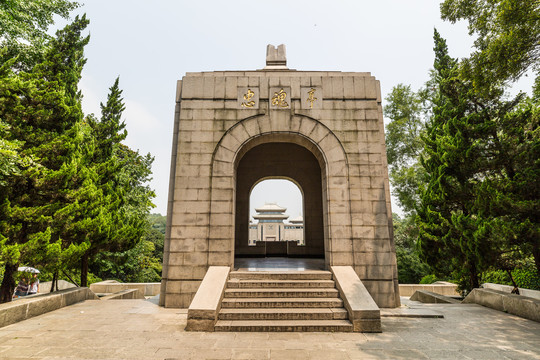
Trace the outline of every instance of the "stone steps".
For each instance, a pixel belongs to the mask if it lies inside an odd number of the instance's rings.
[[[330,288],[335,286],[334,280],[252,280],[230,279],[228,283],[228,289],[251,288]]]
[[[237,279],[240,280],[332,280],[332,274],[328,271],[321,271],[313,270],[311,271],[237,271],[231,272],[230,277],[231,280]]]
[[[215,326],[215,331],[229,331],[262,332],[347,332],[352,332],[353,329],[351,323],[347,320],[258,320],[254,321],[244,320],[239,321],[231,320],[218,320]]]
[[[353,326],[348,320],[348,313],[344,308],[331,273],[327,271],[259,272],[238,271],[230,273],[217,322],[214,327],[215,331],[340,331],[349,332],[353,330]]]
[[[339,296],[339,292],[334,288],[306,289],[307,288],[268,288],[262,289],[258,288],[254,289],[242,288],[244,289],[227,289],[225,292],[225,298],[336,298]]]
[[[339,308],[343,307],[343,301],[338,298],[225,298],[222,302],[222,308]]]
[[[249,308],[230,308],[228,309],[222,309],[219,315],[219,320],[344,320],[348,319],[348,314],[346,310],[342,308],[266,308],[259,308],[255,309]]]

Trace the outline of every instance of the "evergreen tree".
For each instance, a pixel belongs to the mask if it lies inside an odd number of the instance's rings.
[[[487,219],[485,226],[486,232],[490,232],[494,238],[501,238],[498,242],[503,244],[498,268],[510,271],[523,259],[532,257],[536,265],[537,274],[540,275],[540,101],[520,95],[518,97],[501,108],[496,120],[497,128],[493,135],[492,167],[483,179],[482,183],[477,192],[476,210],[481,217]]]
[[[504,82],[516,80],[530,69],[538,74],[540,70],[540,2],[536,0],[444,0],[441,5],[441,15],[443,19],[448,20],[454,23],[460,20],[468,21],[470,34],[476,37],[474,44],[475,50],[469,59],[464,59],[462,66],[463,73],[472,80],[471,84],[480,92],[489,92]]]
[[[149,226],[147,215],[152,206],[151,199],[154,195],[153,191],[147,186],[151,172],[151,166],[153,159],[149,154],[144,157],[133,151],[121,143],[127,136],[124,123],[121,118],[125,108],[122,97],[122,92],[119,87],[118,77],[110,90],[106,104],[100,104],[102,112],[100,122],[92,117],[88,118],[97,142],[97,148],[92,161],[97,177],[98,188],[103,200],[99,224],[89,234],[90,246],[81,259],[81,286],[86,286],[89,263],[96,255],[104,251],[113,252],[122,252],[134,248],[141,240]]]
[[[437,273],[447,275],[450,271],[458,280],[462,289],[469,289],[480,286],[478,274],[491,265],[498,256],[498,251],[481,217],[474,210],[477,186],[488,169],[489,154],[491,150],[485,135],[493,133],[495,128],[492,119],[493,104],[483,99],[478,99],[469,84],[459,78],[458,62],[449,56],[445,40],[435,30],[435,62],[436,80],[438,84],[437,94],[434,99],[433,116],[428,123],[425,138],[425,153],[422,157],[422,164],[426,173],[426,184],[421,190],[421,201],[418,211],[417,223],[419,227],[420,247],[424,257]]]
[[[1,0],[0,5],[0,44],[2,48],[2,52],[0,52],[0,63],[4,63],[7,59],[14,59],[10,66],[17,71],[21,70],[30,71],[37,64],[41,62],[53,37],[47,33],[48,28],[54,21],[54,16],[60,16],[65,19],[68,18],[70,11],[80,6],[77,2],[66,0]]]
[[[84,231],[86,215],[84,200],[92,198],[93,174],[86,169],[87,162],[93,150],[93,143],[88,127],[83,121],[78,84],[85,61],[83,54],[84,47],[88,42],[88,37],[81,36],[88,23],[84,16],[59,31],[48,48],[43,61],[34,67],[31,72],[8,73],[0,84],[0,113],[4,122],[11,127],[7,140],[20,141],[20,153],[31,161],[21,167],[21,172],[9,177],[1,207],[2,251],[2,260],[5,264],[5,272],[1,287],[1,302],[10,301],[14,288],[13,275],[20,263],[47,266],[55,272],[72,265],[88,247],[88,242],[75,238]]]

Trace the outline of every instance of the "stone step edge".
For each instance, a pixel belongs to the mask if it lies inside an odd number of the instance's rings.
[[[218,320],[214,326],[215,331],[248,331],[255,332],[290,331],[333,332],[337,331],[342,332],[353,332],[353,327],[349,320]]]
[[[232,272],[228,275],[230,280],[235,279],[241,279],[252,280],[254,279],[269,280],[331,280],[333,275],[329,272],[324,271],[316,272],[270,272],[247,272]]]
[[[335,298],[224,298],[222,302],[222,308],[300,308],[304,307],[317,308],[343,308],[343,301],[337,297]]]
[[[254,288],[256,289],[248,288],[233,288],[231,289],[229,288],[225,290],[225,296],[232,294],[268,294],[272,293],[287,294],[299,294],[306,295],[314,293],[325,293],[332,294],[332,296],[339,294],[338,290],[334,288],[311,288],[307,289],[299,288]]]
[[[343,308],[222,308],[218,315],[218,319],[223,320],[254,320],[258,319],[263,320],[301,320],[299,318],[306,318],[302,320],[337,320],[348,319],[348,312]],[[308,318],[313,316],[313,319]]]
[[[335,288],[335,281],[326,279],[318,280],[305,279],[293,280],[282,279],[266,280],[240,279],[229,279],[227,284],[228,288],[266,288],[273,287],[280,288],[284,287],[301,288]]]
[[[277,287],[279,288],[257,288],[253,289],[249,288],[236,288],[230,289],[232,288],[227,288],[226,291],[233,292],[270,292],[274,291],[287,292],[299,292],[318,291],[316,292],[325,291],[332,291],[330,292],[339,291],[335,288],[330,288],[332,287],[326,288],[281,288]]]
[[[299,298],[301,297],[295,298],[275,298],[271,297],[265,298],[247,298],[236,297],[232,298],[224,298],[222,302],[229,302],[227,303],[236,302],[322,302],[326,301],[335,302],[344,302],[339,298]]]

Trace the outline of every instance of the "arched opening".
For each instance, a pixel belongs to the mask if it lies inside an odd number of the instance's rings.
[[[267,142],[248,149],[237,163],[236,172],[235,231],[235,257],[257,257],[278,256],[324,258],[325,253],[324,244],[323,196],[323,175],[319,161],[310,150],[297,144],[288,142]],[[252,189],[264,179],[287,179],[295,183],[303,194],[303,244],[299,245],[297,241],[258,241],[252,246],[249,241],[250,197]],[[277,233],[269,236],[275,236],[275,240],[284,234]],[[263,229],[262,239],[266,239],[265,234]],[[265,204],[255,204],[256,207]]]
[[[262,179],[253,186],[250,193],[250,205],[248,233],[248,246],[257,246],[257,243],[266,247],[266,255],[277,255],[282,256],[287,255],[287,246],[292,243],[296,246],[305,246],[305,242],[303,214],[303,195],[299,186],[292,181],[281,178],[274,178],[270,179]]]

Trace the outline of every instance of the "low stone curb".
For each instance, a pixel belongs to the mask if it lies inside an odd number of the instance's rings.
[[[491,283],[484,283],[480,286],[483,288],[496,290],[501,291],[507,293],[511,293],[514,288],[513,286],[504,285]],[[520,295],[532,298],[539,299],[540,301],[540,291],[536,290],[526,289],[522,288],[518,288],[519,290],[519,295]]]
[[[490,289],[475,288],[464,300],[463,303],[473,303],[515,315],[538,322],[540,322],[540,300],[520,295],[511,294],[501,291]]]
[[[87,300],[97,300],[98,298],[89,288],[83,287],[79,287],[62,290],[48,294],[41,294],[24,299],[19,299],[8,303],[0,304],[0,327],[2,327],[46,313],[70,305]]]
[[[105,293],[110,294],[119,292],[124,290],[133,289],[137,289],[141,296],[154,296],[159,294],[160,292],[161,283],[120,283],[116,281],[112,280],[107,280],[100,282],[91,284],[90,289],[95,293]]]
[[[424,303],[439,303],[456,304],[460,304],[461,301],[454,299],[450,297],[438,294],[430,291],[422,290],[417,290],[410,298],[410,300],[417,301]]]
[[[446,282],[438,282],[431,284],[399,284],[399,292],[400,296],[411,297],[416,291],[420,290],[427,291],[442,295],[449,296],[459,296],[460,294],[457,290],[457,285],[452,283]]]
[[[135,289],[127,289],[115,293],[104,296],[99,299],[104,300],[114,300],[133,299],[145,299],[145,297],[141,295],[139,290]]]

